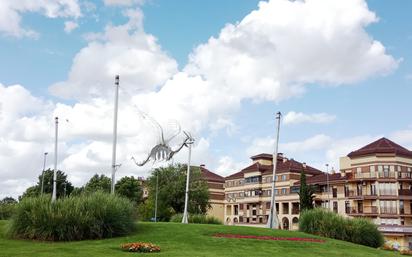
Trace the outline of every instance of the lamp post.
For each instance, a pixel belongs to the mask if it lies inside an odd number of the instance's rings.
[[[44,189],[44,175],[46,163],[46,160],[48,152],[45,152],[44,155],[44,159],[43,166],[42,175],[41,190],[41,195],[43,195]]]
[[[182,223],[187,224],[188,222],[188,209],[189,191],[189,186],[190,174],[191,156],[191,152],[192,144],[194,143],[194,139],[191,137],[190,136],[188,143],[187,141],[186,145],[188,148],[188,155],[187,174],[186,183],[185,198],[184,215],[183,213]]]
[[[154,219],[155,218],[154,222],[157,222],[157,215],[158,199],[158,180],[159,172],[156,172],[156,186],[155,201],[155,210],[154,217],[155,215]]]
[[[58,117],[55,117],[55,139],[54,158],[54,163],[53,182],[53,188],[52,197],[52,201],[53,203],[56,199],[56,189],[57,171],[57,164],[58,146]]]
[[[275,203],[276,205],[275,198],[275,184],[276,172],[277,162],[278,148],[279,136],[280,128],[281,112],[277,112],[276,116],[277,122],[277,128],[275,146],[275,151],[273,155],[273,172],[272,179],[271,200],[270,211],[268,227],[272,229],[273,228],[277,229],[279,227],[279,223]]]
[[[329,211],[330,209],[330,194],[329,179],[329,172],[328,170],[329,164],[325,164],[326,168],[327,184],[327,203],[328,201],[327,207]]]
[[[119,82],[119,75],[115,75],[115,91],[114,106],[114,110],[113,131],[113,135],[112,156],[112,163],[111,190],[111,194],[114,194],[115,188],[115,175],[117,166],[116,163],[116,155],[117,135],[117,126],[118,106],[118,102]]]

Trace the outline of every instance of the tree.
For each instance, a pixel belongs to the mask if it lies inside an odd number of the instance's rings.
[[[155,169],[147,180],[147,185],[149,193],[149,196],[143,207],[139,208],[145,217],[145,218],[149,218],[153,217],[155,204],[156,186],[156,176],[158,176],[158,206],[157,217],[161,220],[168,221],[173,214],[179,213],[183,213],[184,209],[186,178],[186,165],[177,164]],[[201,176],[201,170],[197,167],[192,167],[190,176],[189,199],[188,207],[189,213],[196,214],[205,214],[209,207],[209,195],[207,183]]]
[[[305,210],[313,209],[313,205],[314,191],[312,187],[307,185],[306,180],[306,176],[303,170],[301,171],[300,180],[300,188],[299,192],[300,202],[300,212],[304,211]]]
[[[14,204],[18,202],[12,197],[7,197],[3,198],[0,202],[0,204]]]
[[[95,174],[87,183],[85,186],[84,191],[89,192],[102,191],[108,193],[110,193],[111,189],[111,179],[104,175],[103,174],[99,176],[98,174]]]
[[[57,198],[66,196],[70,195],[74,188],[72,184],[67,179],[67,175],[62,171],[58,170],[56,176],[57,174],[56,181],[56,194]],[[53,178],[54,174],[53,170],[49,169],[44,171],[44,187],[43,194],[52,194],[53,190]],[[36,185],[28,188],[26,190],[23,194],[19,199],[26,197],[33,197],[37,196],[41,194],[42,174],[38,175],[38,181]]]
[[[118,194],[127,198],[131,201],[136,204],[138,204],[142,202],[143,191],[142,189],[141,182],[133,177],[127,177],[127,176],[122,178],[116,183],[115,188],[115,192]]]

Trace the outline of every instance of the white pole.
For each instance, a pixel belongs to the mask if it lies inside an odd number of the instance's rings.
[[[44,175],[46,163],[46,159],[48,152],[45,152],[44,155],[44,163],[42,173],[41,189],[41,195],[43,195],[44,189]]]
[[[279,111],[276,115],[277,123],[277,129],[275,145],[275,151],[273,155],[273,171],[272,180],[271,199],[270,212],[268,224],[269,224],[269,228],[273,229],[273,228],[277,229],[279,228],[279,224],[276,207],[275,204],[276,204],[275,199],[275,183],[277,162],[278,150],[278,146],[279,138],[280,126],[281,114]]]
[[[117,123],[118,105],[118,101],[119,81],[119,75],[116,75],[115,80],[115,89],[114,108],[114,113],[113,132],[113,140],[112,159],[112,169],[111,188],[111,193],[114,194],[115,188],[115,182],[116,162],[116,154],[117,134]]]
[[[158,198],[158,179],[159,171],[157,171],[156,174],[156,187],[155,202],[155,215],[154,213],[155,218],[154,222],[157,222],[157,214]]]
[[[193,139],[190,139],[188,143],[187,142],[188,148],[188,155],[187,174],[186,182],[185,197],[185,201],[184,212],[182,220],[182,223],[187,224],[188,222],[188,209],[189,191],[190,172],[191,158],[191,148],[193,143]]]
[[[57,171],[57,164],[58,146],[58,117],[55,117],[55,141],[54,158],[54,165],[53,182],[53,186],[52,201],[53,203],[56,199],[56,189]]]
[[[329,164],[324,165],[326,166],[326,170],[327,182],[327,200],[328,202],[327,207],[329,211],[330,209],[330,194],[329,179],[329,173],[328,168]]]

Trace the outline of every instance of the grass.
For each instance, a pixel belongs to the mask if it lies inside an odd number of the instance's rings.
[[[119,248],[122,243],[141,241],[153,243],[161,246],[161,253],[150,253],[149,256],[201,256],[283,256],[292,257],[297,256],[314,257],[325,256],[332,257],[336,256],[349,257],[363,256],[361,257],[377,256],[381,257],[400,256],[398,253],[380,250],[327,238],[325,243],[318,243],[283,241],[267,241],[248,239],[215,238],[210,235],[221,233],[274,236],[283,237],[301,237],[320,238],[315,236],[300,232],[280,231],[272,231],[262,228],[193,224],[184,225],[176,223],[138,223],[136,232],[130,236],[100,240],[92,240],[73,242],[43,242],[6,239],[4,233],[8,221],[0,221],[0,257],[30,256],[43,257],[52,257],[57,256],[61,257],[72,256],[78,257],[87,256],[111,257],[122,256],[148,255],[142,254],[123,252]]]

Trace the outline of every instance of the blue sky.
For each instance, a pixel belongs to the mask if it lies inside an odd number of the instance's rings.
[[[319,59],[313,56],[309,74],[304,65],[297,65],[303,71],[289,71],[297,77],[303,75],[299,82],[281,72],[281,91],[286,95],[274,96],[252,83],[249,94],[235,88],[238,74],[225,86],[218,69],[207,65],[203,58],[211,53],[217,62],[219,48],[208,40],[212,37],[227,47],[225,40],[220,36],[221,30],[230,24],[252,41],[233,43],[233,49],[246,49],[251,55],[262,49],[252,49],[251,45],[255,44],[253,33],[259,33],[258,40],[279,31],[263,26],[267,31],[254,28],[244,32],[238,24],[254,10],[258,9],[259,1],[251,0],[172,1],[164,0],[137,1],[131,0],[88,1],[71,0],[79,9],[62,6],[57,11],[43,6],[23,7],[8,1],[0,3],[0,10],[13,10],[21,19],[20,32],[9,29],[16,25],[0,20],[0,88],[4,94],[3,105],[16,112],[8,120],[4,112],[0,151],[0,159],[8,164],[0,172],[4,184],[0,196],[17,183],[23,185],[11,193],[16,195],[33,182],[41,163],[42,152],[51,149],[52,124],[46,121],[54,115],[74,115],[85,108],[90,111],[90,121],[100,122],[98,111],[111,113],[111,80],[107,81],[107,94],[97,95],[102,102],[98,104],[84,89],[91,82],[75,75],[90,69],[99,78],[97,66],[108,67],[117,55],[111,55],[119,46],[137,51],[141,48],[156,55],[151,59],[136,66],[148,66],[141,72],[134,65],[119,59],[120,67],[132,67],[123,88],[136,98],[124,100],[124,113],[134,112],[126,108],[135,105],[162,122],[161,108],[167,109],[165,116],[178,120],[184,129],[194,131],[198,143],[194,160],[196,164],[204,163],[212,170],[224,175],[230,174],[248,163],[249,155],[273,151],[274,115],[279,110],[284,114],[301,113],[301,117],[281,124],[280,151],[289,156],[320,168],[326,163],[330,163],[338,170],[339,157],[381,136],[386,136],[407,147],[412,148],[412,62],[411,2],[368,0],[365,9],[360,0],[352,0],[348,17],[371,19],[368,13],[357,13],[357,9],[374,13],[379,19],[353,25],[347,37],[339,36],[341,23],[331,23],[332,34],[330,44],[319,41],[326,50],[308,46],[307,52],[319,53]],[[75,184],[80,184],[97,172],[108,173],[110,151],[104,154],[98,150],[110,145],[110,127],[102,135],[87,126],[87,114],[83,120],[74,121],[75,132],[63,132],[62,151],[59,164],[71,177]],[[167,111],[168,105],[150,103],[166,94],[165,85],[187,81],[175,76],[179,72],[187,73],[191,79],[198,75],[219,93],[219,82],[228,99],[210,99],[210,106],[201,102],[207,93],[186,109],[189,113],[203,104],[206,110],[193,111],[193,117],[178,108],[186,104],[179,99],[195,99],[196,91],[187,97],[180,97],[178,89],[173,89],[177,113]],[[374,40],[379,41],[385,49],[383,53],[361,59],[346,50],[360,48],[366,44],[372,44]],[[128,24],[126,41],[118,45],[111,36],[110,28],[120,29]],[[147,149],[126,146],[122,151],[124,161],[134,154],[143,156]],[[359,62],[359,72],[335,66],[348,56],[348,61]],[[136,170],[130,165],[125,167],[120,175],[146,175],[149,168]],[[32,131],[42,131],[42,135],[23,136],[27,129],[18,126],[26,124],[28,117],[36,121],[30,124]],[[328,62],[335,77],[317,74],[316,65],[329,72],[321,62]],[[133,136],[135,144],[147,144],[125,128],[122,144]],[[262,64],[251,71],[270,77],[270,66]],[[95,44],[103,44],[100,60],[91,58]],[[134,42],[153,35],[157,40],[145,46]],[[17,164],[22,157],[31,159],[27,171]],[[121,117],[125,127],[136,123],[131,115]],[[67,21],[75,22],[78,26],[68,33],[64,28]],[[41,107],[26,106],[29,111],[18,111],[31,101],[39,103]],[[294,29],[299,39],[299,26],[290,28],[291,34],[284,37],[294,38]],[[16,145],[12,155],[3,155],[6,150],[11,144]],[[285,92],[294,84],[298,84],[299,93]],[[162,65],[166,67],[163,73],[151,74]],[[135,20],[126,14],[127,10],[135,10]],[[94,156],[102,163],[87,165]],[[327,115],[326,120],[315,118],[316,114]],[[5,101],[14,96],[18,99],[12,104]],[[143,17],[143,25],[131,24]],[[283,59],[287,65],[294,65],[293,60]],[[11,90],[14,85],[21,85],[22,90]],[[35,35],[24,35],[22,31],[33,31]],[[57,1],[48,0],[46,4],[53,6]],[[228,66],[215,65],[223,69],[235,63],[228,62]],[[269,51],[267,59],[260,59],[271,64]],[[201,51],[194,50],[200,45],[206,46]],[[183,152],[177,161],[186,160]],[[279,68],[272,62],[275,75]],[[313,32],[313,43],[319,40]],[[17,132],[11,133],[10,128],[15,126]],[[306,50],[298,47],[296,54]],[[282,21],[278,14],[273,20]],[[55,85],[60,82],[65,84],[61,87]],[[141,128],[135,127],[138,135]],[[190,53],[195,57],[189,61]],[[319,11],[320,16],[328,13]],[[291,41],[291,45],[301,45]],[[231,91],[235,100],[231,101]],[[30,138],[37,143],[29,142]]]

